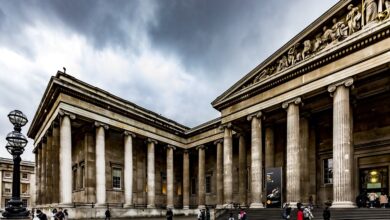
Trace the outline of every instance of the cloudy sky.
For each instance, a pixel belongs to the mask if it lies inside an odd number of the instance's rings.
[[[163,0],[133,0],[129,1],[119,0],[102,1],[82,0],[50,0],[44,1],[0,0],[0,157],[10,157],[4,147],[6,143],[5,138],[12,127],[7,118],[7,114],[14,109],[21,109],[31,121],[51,76],[63,67],[67,67],[67,73],[187,126],[192,127],[219,116],[218,112],[211,107],[210,103],[214,99],[337,2],[337,0]],[[33,140],[30,140],[23,159],[35,160],[31,152]],[[26,134],[29,123],[22,131]]]

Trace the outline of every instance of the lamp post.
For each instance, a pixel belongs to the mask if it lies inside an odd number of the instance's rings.
[[[8,203],[6,208],[2,215],[6,218],[25,218],[29,216],[29,212],[24,206],[23,208],[23,203],[20,198],[20,165],[21,159],[20,155],[24,152],[24,149],[28,141],[26,137],[21,133],[21,129],[28,121],[26,116],[22,112],[18,110],[14,110],[7,115],[10,121],[14,126],[14,130],[8,134],[6,138],[7,142],[6,149],[13,157],[14,164],[13,169],[12,198]]]

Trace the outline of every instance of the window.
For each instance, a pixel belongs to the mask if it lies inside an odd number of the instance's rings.
[[[112,177],[113,189],[121,189],[121,177],[122,169],[118,168],[113,168],[112,171]]]
[[[12,178],[12,176],[11,172],[4,172],[4,178],[10,178],[8,179]]]
[[[167,193],[167,184],[166,175],[163,173],[161,173],[161,193],[164,195],[168,194]]]
[[[211,193],[211,176],[206,176],[206,193]]]
[[[77,188],[77,166],[74,166],[73,169],[73,184],[72,182],[73,186],[73,190],[76,190]]]
[[[85,188],[85,166],[83,162],[81,165],[81,171],[80,184],[81,188]]]
[[[23,207],[27,207],[28,205],[28,200],[26,199],[22,199]]]
[[[11,200],[9,199],[5,199],[5,207],[8,207],[8,202]]]
[[[191,194],[195,195],[196,193],[196,180],[197,179],[193,178],[191,180]]]
[[[26,173],[22,173],[22,179],[27,180],[28,178],[28,174]]]
[[[4,183],[4,191],[5,193],[9,193],[10,194],[12,192],[11,189],[12,186],[11,183]]]
[[[324,184],[333,184],[333,159],[331,158],[327,159],[325,159],[324,162]]]
[[[21,193],[24,194],[28,194],[28,184],[22,183],[21,186]]]

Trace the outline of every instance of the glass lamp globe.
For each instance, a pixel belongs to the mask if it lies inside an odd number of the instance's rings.
[[[13,110],[15,111],[11,111],[8,115],[8,117],[11,123],[14,125],[15,129],[20,130],[20,128],[24,126],[28,122],[27,118],[22,112],[18,110]]]
[[[12,131],[7,135],[6,139],[8,142],[7,147],[6,145],[7,150],[13,152],[18,153],[23,152],[25,147],[27,143],[28,142],[26,137],[21,133],[17,131]]]

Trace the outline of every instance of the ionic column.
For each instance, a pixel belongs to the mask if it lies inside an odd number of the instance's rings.
[[[2,198],[2,191],[3,193],[2,185],[3,185],[1,182],[0,187],[0,198]],[[3,199],[0,199],[0,209],[4,209],[2,208],[5,207],[5,203],[3,207],[2,200]],[[3,176],[2,171],[1,169],[0,172],[0,174],[1,180]],[[36,156],[35,156],[36,158],[38,157]],[[36,160],[37,162],[37,159]]]
[[[353,83],[353,78],[349,78],[341,82],[329,86],[328,90],[333,96],[333,200],[332,207],[337,208],[350,208],[355,207],[353,197],[351,190],[353,187],[352,180],[353,164],[354,154],[352,141],[352,122],[349,93],[349,89]]]
[[[96,153],[96,206],[104,206],[106,203],[106,172],[105,151],[105,129],[108,129],[108,126],[99,122],[95,122],[96,132],[96,149],[95,147]]]
[[[126,131],[124,133],[124,148],[125,154],[124,177],[125,197],[125,202],[124,207],[132,207],[133,203],[133,139],[136,135],[130,132]]]
[[[224,153],[223,161],[224,169],[224,174],[223,178],[224,186],[224,207],[228,207],[232,204],[233,200],[233,178],[232,174],[233,168],[233,152],[232,133],[231,124],[229,124],[224,126],[224,149],[223,147]]]
[[[240,134],[239,139],[239,189],[240,201],[240,205],[245,207],[247,203],[247,159],[245,138],[244,134]]]
[[[147,208],[155,208],[155,145],[158,142],[149,138],[148,137],[147,144]]]
[[[205,149],[204,145],[201,145],[196,148],[198,151],[198,205],[199,209],[201,209],[205,208]]]
[[[48,138],[44,137],[42,139],[41,152],[42,150],[41,167],[42,167],[41,172],[41,187],[40,185],[41,193],[41,199],[42,205],[46,205],[47,204],[47,200],[46,200],[49,195],[46,193],[47,187],[47,174],[46,163],[47,157],[46,153],[47,149],[47,139]]]
[[[53,122],[52,127],[52,138],[52,152],[53,161],[52,165],[53,167],[52,171],[53,183],[53,195],[52,193],[53,198],[53,202],[54,204],[58,204],[60,202],[60,198],[59,194],[60,194],[59,186],[59,182],[60,174],[59,176],[60,169],[59,165],[60,155],[59,156],[60,150],[60,130],[58,124],[58,122]]]
[[[53,193],[52,188],[52,168],[53,160],[52,162],[53,157],[52,152],[52,132],[50,129],[52,128],[49,128],[49,130],[47,134],[46,155],[46,192],[45,192],[47,196],[46,197],[46,204],[51,204],[52,202],[52,197]]]
[[[168,145],[167,148],[167,208],[174,208],[174,163],[173,152],[175,149],[175,147],[171,145]]]
[[[223,164],[223,141],[222,139],[214,142],[217,146],[216,165],[216,178],[217,184],[216,182],[217,192],[217,204],[216,208],[220,209],[223,208]]]
[[[300,163],[301,187],[301,202],[308,203],[309,201],[309,196],[310,184],[309,173],[311,169],[313,169],[314,168],[309,166],[309,121],[307,117],[308,116],[305,116],[300,118],[300,158],[301,165]]]
[[[39,183],[39,170],[38,166],[39,157],[38,148],[36,145],[34,152],[33,152],[35,155],[35,204],[38,205],[39,205],[39,187],[38,189]],[[1,185],[3,184],[0,184],[0,195],[2,191],[1,189]],[[0,203],[0,208],[2,207],[1,204],[1,200]],[[2,198],[1,196],[0,198]]]
[[[268,126],[265,130],[265,167],[267,168],[271,168],[275,166],[274,157],[274,133],[273,128],[269,127]]]
[[[189,209],[190,188],[189,165],[189,154],[188,150],[185,150],[183,153],[183,209]]]
[[[247,118],[251,123],[251,201],[250,208],[263,208],[262,197],[263,182],[262,167],[262,124],[261,119],[262,113],[260,112],[253,115],[248,116]]]
[[[36,153],[38,156],[38,160],[36,161],[37,165],[37,180],[38,184],[36,189],[37,191],[37,204],[40,205],[42,204],[42,193],[41,188],[43,184],[42,183],[42,147],[40,142],[37,147],[37,153]]]
[[[60,167],[60,179],[59,183],[60,187],[60,203],[62,206],[71,205],[72,203],[72,147],[71,124],[71,119],[75,119],[75,115],[68,113],[64,111],[60,111],[59,113],[62,118],[60,128],[60,154],[59,152],[60,160],[59,159]]]
[[[300,121],[299,108],[301,104],[301,98],[298,98],[288,101],[282,104],[282,108],[287,109],[287,154],[286,177],[286,184],[287,188],[286,190],[287,196],[287,200],[294,208],[298,202],[301,201],[301,196],[300,177],[301,179],[300,170],[301,159],[300,144],[300,136],[299,132],[300,130],[300,126],[299,119]]]

